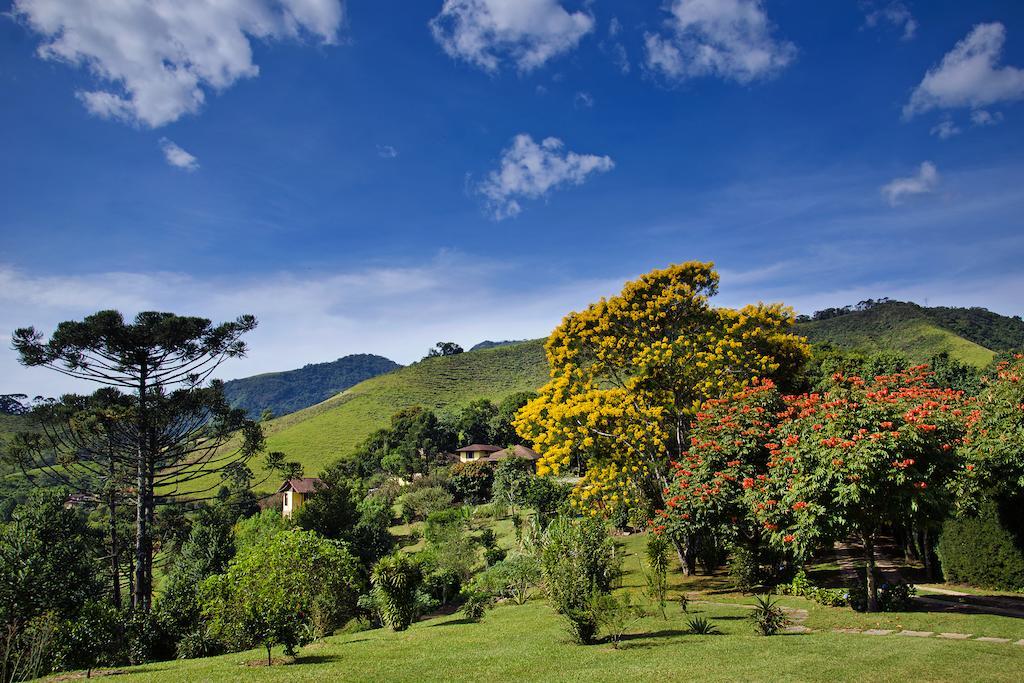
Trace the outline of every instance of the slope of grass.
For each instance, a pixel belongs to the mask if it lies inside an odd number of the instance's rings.
[[[824,320],[797,323],[797,332],[805,336],[813,343],[829,342],[838,346],[870,352],[895,351],[902,353],[915,362],[925,362],[940,352],[947,352],[954,358],[978,367],[986,366],[995,355],[993,350],[963,337],[941,325],[922,308],[913,304],[893,303]]]
[[[372,378],[346,390],[319,404],[266,423],[268,450],[285,452],[288,459],[301,462],[307,474],[313,475],[328,464],[352,452],[355,446],[376,429],[387,425],[392,415],[404,408],[419,405],[438,411],[457,409],[475,399],[485,398],[497,401],[515,392],[538,389],[548,378],[548,369],[543,350],[543,340],[534,340],[444,357],[428,358],[418,363]]]

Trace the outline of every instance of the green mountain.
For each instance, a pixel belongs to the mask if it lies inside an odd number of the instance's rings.
[[[955,358],[979,367],[987,365],[997,352],[1024,348],[1024,322],[1018,317],[1003,316],[981,308],[924,307],[910,302],[882,301],[865,306],[861,309],[833,309],[815,314],[816,319],[798,321],[796,330],[814,343],[831,343],[840,347],[873,352],[888,350],[901,352],[915,362],[925,362],[938,353],[945,351]]]
[[[386,357],[369,354],[349,355],[332,362],[311,364],[295,370],[263,374],[225,382],[225,395],[232,406],[245,409],[251,417],[256,418],[266,409],[279,416],[289,414],[325,400],[338,393],[363,381],[402,367]]]
[[[354,450],[355,446],[373,431],[387,424],[393,414],[404,408],[419,405],[438,411],[457,409],[475,399],[485,398],[497,401],[515,392],[535,390],[548,380],[548,368],[543,349],[543,340],[532,340],[448,356],[428,358],[408,366],[368,379],[318,404],[265,423],[268,450],[285,452],[288,459],[301,462],[308,476],[312,476],[325,466]]]

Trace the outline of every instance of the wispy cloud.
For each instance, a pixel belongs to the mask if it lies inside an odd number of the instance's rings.
[[[196,157],[191,154],[172,141],[166,138],[161,138],[159,142],[161,149],[168,164],[175,167],[191,172],[199,169],[200,166]]]
[[[394,146],[388,145],[377,145],[377,152],[379,157],[386,159],[393,159],[398,156],[398,152]]]
[[[591,173],[610,171],[615,166],[611,157],[580,153],[564,150],[564,143],[557,138],[547,137],[538,144],[529,134],[519,134],[513,140],[512,145],[503,152],[498,169],[491,171],[478,190],[487,200],[493,219],[500,220],[518,215],[522,211],[521,200],[543,198],[553,189],[566,185],[581,185]]]
[[[930,133],[944,140],[956,136],[962,132],[960,128],[950,119],[946,119],[933,126]]]
[[[891,206],[898,206],[905,197],[931,193],[935,191],[940,179],[937,169],[931,161],[923,161],[920,166],[917,173],[913,176],[897,178],[883,186],[881,191]]]
[[[915,37],[918,25],[906,4],[897,0],[883,3],[871,2],[862,2],[861,5],[865,12],[865,26],[872,28],[888,25],[901,31],[901,40],[910,40]]]
[[[509,60],[521,71],[530,71],[540,67],[553,58],[574,49],[583,37],[594,29],[594,18],[584,11],[569,12],[556,0],[445,0],[441,12],[431,20],[430,27],[436,41],[451,57],[464,60],[490,72],[498,71],[503,61]]]
[[[797,50],[793,43],[773,37],[774,29],[760,0],[674,0],[666,7],[672,16],[666,21],[667,33],[645,33],[646,63],[649,69],[671,80],[680,80],[703,76],[715,76],[744,83],[775,75],[795,59]]]
[[[594,99],[589,93],[582,91],[575,93],[574,100],[574,106],[577,108],[591,108],[594,104]]]
[[[223,90],[242,78],[256,77],[260,69],[253,63],[251,39],[261,40],[312,37],[324,43],[334,43],[343,20],[342,0],[252,0],[226,3],[218,0],[148,0],[144,2],[116,2],[109,0],[13,0],[13,16],[45,39],[37,52],[44,58],[85,67],[99,80],[110,84],[106,89],[80,91],[76,94],[89,111],[98,116],[154,128],[173,122],[184,115],[197,112],[204,103],[207,90]]]
[[[928,70],[920,84],[915,89],[903,110],[905,120],[934,109],[949,109],[969,107],[977,109],[995,104],[1024,98],[1024,70],[1011,66],[998,66],[1006,36],[1005,28],[1002,23],[994,22],[978,25],[946,55],[938,65]]]

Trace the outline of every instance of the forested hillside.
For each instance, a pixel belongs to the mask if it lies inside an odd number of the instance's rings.
[[[901,352],[915,362],[925,362],[938,353],[947,352],[953,357],[981,368],[991,361],[996,352],[1024,348],[1024,322],[1018,318],[1003,316],[981,308],[927,308],[914,303],[883,300],[856,307],[819,311],[812,319],[806,318],[797,322],[797,331],[814,343],[831,343],[837,346],[871,352],[888,350]]]
[[[251,417],[258,418],[264,410],[269,410],[276,416],[285,415],[318,403],[360,382],[401,367],[400,365],[382,356],[370,354],[352,354],[331,362],[311,364],[295,370],[263,374],[225,382],[225,394],[233,406],[245,409]]]

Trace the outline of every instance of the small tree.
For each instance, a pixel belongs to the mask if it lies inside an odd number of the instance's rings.
[[[507,458],[500,461],[495,470],[492,488],[492,496],[495,501],[509,507],[513,517],[516,513],[516,508],[522,505],[526,492],[527,484],[533,476],[534,467],[530,461],[522,458]]]
[[[340,543],[323,538],[313,532],[296,531],[277,534],[262,545],[254,547],[233,562],[226,573],[208,578],[203,584],[201,594],[204,616],[208,621],[211,634],[235,650],[259,646],[266,648],[268,665],[272,664],[271,648],[280,643],[289,655],[313,633],[330,633],[354,612],[360,589],[358,562]]]
[[[669,545],[664,536],[649,533],[646,548],[646,558],[650,573],[645,573],[648,586],[648,594],[658,607],[663,619],[667,619],[666,609],[667,605],[669,553]]]
[[[642,604],[636,603],[629,592],[625,592],[618,596],[608,593],[597,592],[592,597],[591,605],[598,628],[606,634],[612,645],[613,649],[618,649],[620,643],[627,630],[648,615]]]
[[[429,349],[426,358],[434,357],[458,355],[464,352],[463,348],[459,345],[453,342],[438,342],[433,348]]]
[[[381,621],[396,631],[405,631],[416,617],[418,601],[417,595],[422,579],[422,573],[418,562],[406,554],[398,553],[381,559],[375,564],[371,575],[374,603],[380,614]]]
[[[595,594],[609,592],[622,564],[616,553],[614,544],[603,522],[595,518],[571,519],[563,517],[553,521],[545,532],[541,556],[541,570],[552,607],[567,619],[571,633],[578,643],[590,644],[599,630],[593,603]]]

